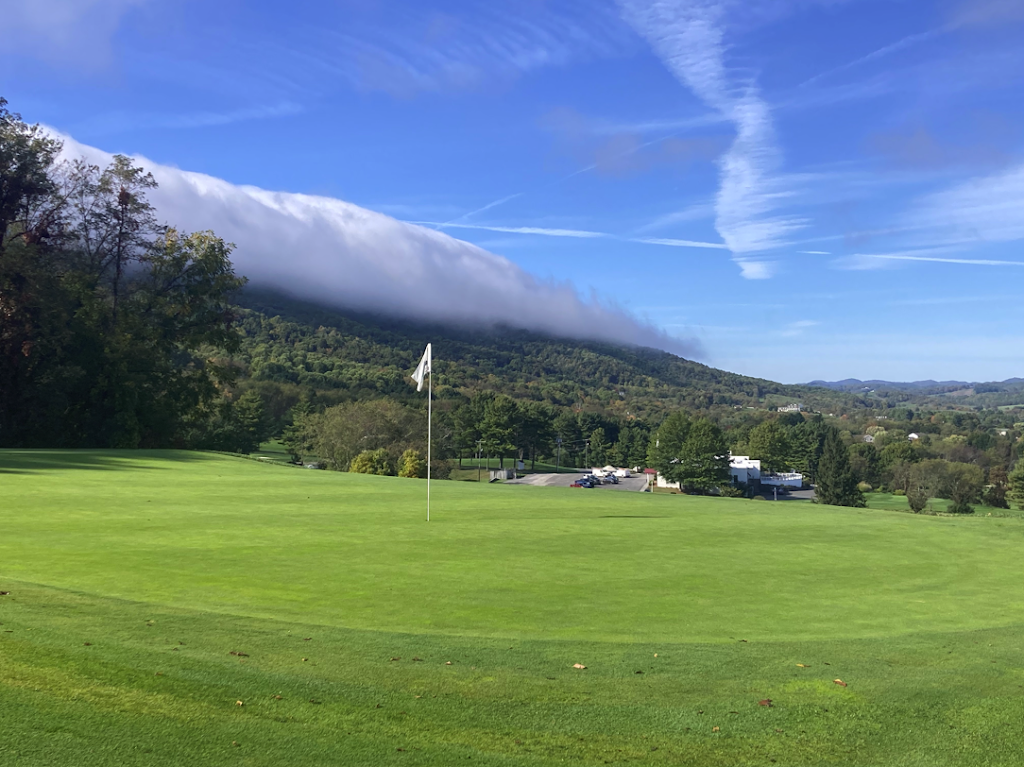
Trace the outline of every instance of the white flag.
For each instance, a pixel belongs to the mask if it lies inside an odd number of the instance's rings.
[[[424,353],[416,369],[411,377],[418,384],[417,391],[422,391],[424,381],[427,375],[431,373],[431,344],[428,343]]]

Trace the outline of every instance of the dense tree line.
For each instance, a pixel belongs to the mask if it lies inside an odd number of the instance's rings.
[[[61,143],[19,117],[0,98],[0,446],[93,447],[155,447],[218,444],[209,426],[216,421],[223,437],[245,430],[222,395],[222,383],[230,381],[232,371],[217,360],[240,346],[230,297],[244,282],[233,273],[229,246],[210,232],[187,234],[159,224],[145,194],[156,185],[152,177],[120,155],[105,169],[77,160],[61,160]],[[243,421],[254,414],[238,411]]]

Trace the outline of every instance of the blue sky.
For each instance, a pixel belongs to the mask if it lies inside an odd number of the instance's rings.
[[[419,288],[436,293],[415,310],[429,316],[460,303],[487,317],[487,306],[504,305],[491,319],[573,329],[592,324],[597,335],[658,344],[657,330],[682,341],[660,343],[719,367],[787,382],[844,378],[992,380],[1024,375],[1024,0],[790,0],[528,0],[220,2],[181,0],[2,0],[0,6],[12,29],[0,54],[0,93],[29,120],[43,122],[87,148],[138,155],[165,169],[164,209],[232,234],[241,270],[256,273],[276,255],[296,274],[298,292],[373,295],[373,306],[408,305],[410,292],[387,292],[411,271],[401,253],[416,251]],[[290,252],[261,255],[231,197],[248,187],[243,208],[269,190],[317,197],[273,197],[274,209],[312,227]],[[173,168],[214,177],[191,203],[175,197]],[[362,208],[443,233],[508,259],[481,262],[475,249],[360,213]],[[320,197],[343,201],[330,228],[308,224]],[[345,262],[353,248],[370,248],[373,265]],[[626,326],[654,325],[654,335],[608,330],[617,320]],[[388,237],[413,237],[415,244],[390,247]],[[212,216],[210,194],[225,202]]]

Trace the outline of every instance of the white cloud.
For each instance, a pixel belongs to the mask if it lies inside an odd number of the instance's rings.
[[[661,0],[619,0],[627,20],[649,43],[668,69],[710,107],[736,126],[737,134],[733,145],[720,159],[720,186],[716,201],[716,227],[729,249],[738,257],[783,246],[789,234],[805,225],[802,219],[774,215],[789,192],[777,172],[782,160],[776,146],[770,110],[754,83],[745,81],[731,73],[725,63],[726,5],[706,0],[683,0],[674,4]],[[760,280],[770,275],[771,269],[763,262],[741,262],[742,276]]]
[[[539,235],[559,237],[582,238],[588,239],[593,238],[602,238],[612,236],[606,233],[594,231],[569,229],[517,226],[475,225],[471,224],[427,222],[409,222],[412,223],[423,224],[440,228],[455,228],[530,235]]]
[[[668,213],[657,218],[639,228],[638,232],[645,233],[670,227],[678,224],[701,220],[709,219],[713,217],[715,213],[713,204],[709,202],[691,205],[678,211]]]
[[[741,276],[747,279],[768,279],[774,275],[776,264],[772,262],[741,260],[738,263],[741,269]]]
[[[238,272],[250,278],[253,284],[277,289],[329,305],[430,320],[483,326],[501,324],[558,335],[656,347],[687,356],[700,354],[697,342],[674,338],[594,296],[584,301],[570,284],[540,281],[508,260],[440,232],[417,226],[333,198],[263,190],[134,158],[152,173],[160,185],[150,196],[161,218],[188,231],[211,229],[237,246],[233,259]],[[112,155],[64,137],[66,157],[84,156],[93,163],[106,164]]]
[[[8,52],[19,51],[38,58],[68,62],[75,62],[77,66],[86,66],[101,62],[108,56],[110,40],[129,11],[151,0],[0,0],[0,14],[4,27],[4,46]]]
[[[637,238],[629,241],[645,244],[661,245],[673,247],[716,249],[728,249],[728,246],[720,243],[716,243],[688,240],[668,238]]]

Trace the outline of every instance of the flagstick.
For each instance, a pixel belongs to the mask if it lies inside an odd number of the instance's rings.
[[[431,439],[432,417],[432,370],[428,370],[428,445],[427,468],[427,520],[429,523],[430,517],[430,486],[431,464]]]

